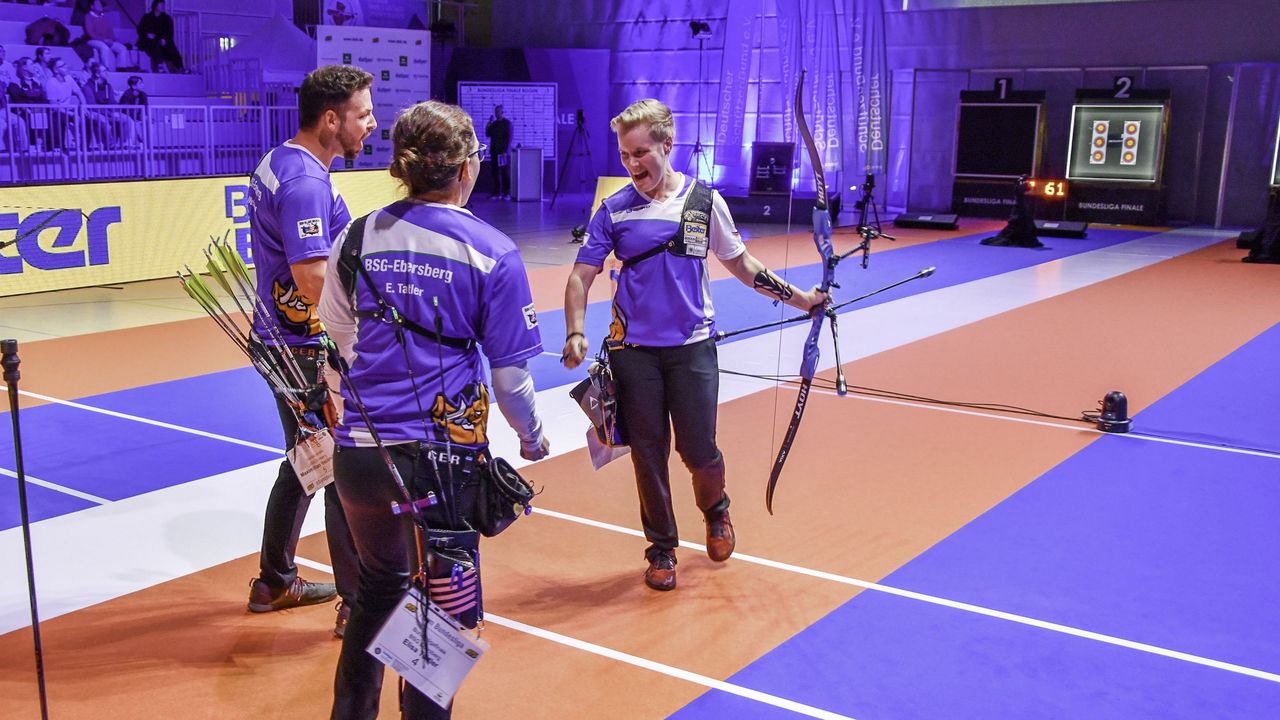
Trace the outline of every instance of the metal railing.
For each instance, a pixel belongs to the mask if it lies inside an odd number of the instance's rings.
[[[262,104],[262,71],[260,62],[258,58],[235,59],[220,58],[215,62],[207,63],[201,72],[205,80],[206,96],[229,98],[237,105]]]
[[[0,184],[25,184],[84,181],[248,174],[264,153],[292,136],[297,127],[297,107],[271,106],[195,106],[167,105],[137,106],[97,105],[68,107],[12,104],[0,106]]]
[[[190,70],[200,70],[213,58],[207,54],[201,43],[202,32],[201,27],[201,18],[199,13],[174,11],[173,15],[175,30],[174,43],[183,56],[185,67]]]

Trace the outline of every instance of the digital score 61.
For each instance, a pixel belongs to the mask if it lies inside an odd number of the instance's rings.
[[[1068,192],[1068,184],[1067,180],[1049,179],[1027,179],[1028,192],[1036,197],[1052,201],[1062,201],[1066,199]]]

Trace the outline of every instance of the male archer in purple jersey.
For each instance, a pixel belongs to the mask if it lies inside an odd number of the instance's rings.
[[[309,383],[319,383],[324,358],[320,340],[323,332],[316,310],[324,282],[325,262],[334,239],[352,219],[345,203],[331,183],[329,168],[336,158],[356,159],[366,139],[376,127],[371,97],[372,75],[352,65],[323,66],[307,75],[299,92],[299,129],[296,135],[264,156],[251,176],[249,201],[253,253],[257,277],[257,291],[267,314],[255,313],[254,331],[260,338],[281,337]],[[311,498],[304,492],[288,459],[281,465],[267,503],[259,576],[252,581],[248,608],[257,613],[325,602],[341,595],[334,635],[342,637],[355,596],[359,562],[339,499],[333,487],[324,490],[327,537],[336,584],[308,582],[300,577],[294,559],[301,528]],[[283,398],[276,397],[287,449],[294,446],[299,425]]]

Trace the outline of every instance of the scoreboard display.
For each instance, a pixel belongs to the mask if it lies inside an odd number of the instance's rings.
[[[504,115],[512,124],[512,146],[537,147],[542,149],[544,159],[555,160],[557,133],[556,119],[558,83],[524,83],[458,82],[458,104],[472,116],[477,136],[484,142],[484,130],[488,119],[493,117],[495,106],[503,105]]]
[[[1076,104],[1072,110],[1072,129],[1068,147],[1067,178],[1072,181],[1089,181],[1113,183],[1159,184],[1162,172],[1168,109],[1167,104]]]
[[[1041,103],[994,102],[961,102],[957,132],[955,176],[965,178],[1016,178],[1023,175],[1034,176],[1039,170],[1043,131]]]

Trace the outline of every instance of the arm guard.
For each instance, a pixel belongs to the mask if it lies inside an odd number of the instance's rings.
[[[754,288],[758,290],[762,290],[776,297],[780,300],[785,301],[793,297],[793,291],[789,283],[787,283],[779,278],[766,268],[757,273],[754,279]]]

